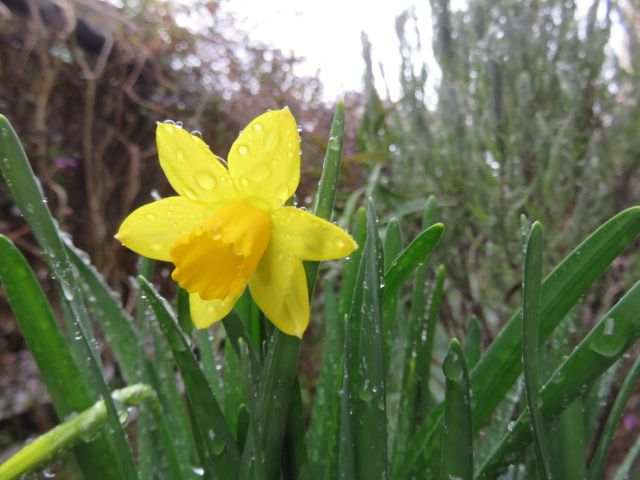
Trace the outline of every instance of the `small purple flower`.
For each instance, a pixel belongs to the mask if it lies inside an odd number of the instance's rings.
[[[626,413],[623,417],[623,423],[625,427],[629,432],[633,431],[638,427],[639,423],[638,417],[633,413]]]
[[[59,169],[63,170],[68,168],[72,168],[76,167],[78,163],[77,160],[71,157],[67,156],[62,156],[60,157],[56,157],[54,160],[54,165]]]

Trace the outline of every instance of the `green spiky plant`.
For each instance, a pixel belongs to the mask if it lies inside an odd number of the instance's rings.
[[[0,466],[0,479],[16,478],[61,456],[74,478],[139,479],[418,478],[494,478],[505,471],[521,479],[564,472],[564,478],[600,477],[617,421],[638,379],[639,361],[634,362],[608,416],[600,407],[600,388],[640,336],[640,282],[633,286],[592,329],[580,332],[581,342],[565,357],[576,305],[607,268],[640,235],[640,207],[625,210],[601,225],[544,277],[542,227],[535,222],[524,245],[524,300],[485,351],[482,347],[476,319],[470,322],[466,339],[450,341],[439,377],[431,369],[436,348],[439,311],[445,278],[444,268],[436,268],[433,282],[424,283],[433,274],[429,259],[436,246],[446,255],[435,199],[425,202],[422,231],[405,246],[398,221],[390,221],[382,238],[373,202],[356,211],[352,231],[361,248],[323,281],[324,358],[307,430],[296,369],[301,340],[264,327],[263,318],[247,296],[212,332],[192,330],[182,294],[172,303],[162,298],[150,280],[151,262],[139,264],[137,317],[131,319],[84,254],[56,226],[18,137],[5,117],[0,117],[0,168],[11,193],[41,247],[58,290],[64,328],[60,326],[30,266],[8,237],[0,237],[0,280],[62,422]],[[344,108],[338,106],[314,207],[315,214],[330,219],[335,197],[344,128]],[[96,338],[106,339],[127,387],[113,391],[108,383],[96,347]],[[606,427],[597,435],[583,426],[592,415],[606,416]],[[596,442],[597,449],[590,462],[576,445]],[[316,283],[317,264],[306,265],[310,291]],[[552,450],[545,441],[556,428],[558,448]],[[415,282],[409,303],[404,295],[410,278]],[[175,370],[180,373],[185,393],[177,389]],[[558,452],[572,452],[558,467]],[[629,469],[633,456],[619,468]]]

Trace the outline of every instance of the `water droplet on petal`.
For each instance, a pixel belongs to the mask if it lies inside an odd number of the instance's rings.
[[[245,177],[241,177],[239,181],[240,181],[240,183],[243,187],[247,187],[249,184],[249,182],[247,178]]]
[[[283,201],[287,200],[288,194],[288,190],[286,186],[282,185],[277,188],[276,193],[276,198],[280,201],[285,202]]]
[[[156,217],[157,216],[153,213],[148,213],[145,215],[148,220],[154,220]]]
[[[258,164],[253,170],[250,175],[252,179],[256,182],[262,182],[266,180],[271,174],[271,169],[268,165],[262,164]]]
[[[242,156],[246,156],[249,152],[249,148],[245,145],[240,145],[238,148],[238,153]]]
[[[195,173],[195,180],[198,186],[205,190],[211,190],[215,188],[216,184],[216,180],[213,175],[209,172],[205,170]]]
[[[191,188],[184,186],[183,185],[184,196],[188,198],[188,199],[195,200],[197,199],[197,195],[196,194]]]
[[[162,245],[160,243],[154,242],[150,242],[150,245],[151,249],[157,252],[158,252],[162,249]]]
[[[259,133],[259,132],[263,131],[263,125],[260,123],[255,123],[253,126],[254,131]]]

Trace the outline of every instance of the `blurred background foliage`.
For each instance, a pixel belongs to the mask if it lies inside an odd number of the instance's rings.
[[[400,75],[403,93],[399,100],[391,103],[376,91],[369,43],[364,37],[366,109],[361,127],[360,148],[382,164],[372,176],[378,196],[391,215],[408,215],[421,210],[428,195],[435,195],[441,206],[441,220],[446,226],[446,249],[440,249],[438,261],[446,265],[448,280],[441,319],[451,335],[464,336],[464,327],[471,316],[479,317],[487,340],[519,301],[521,244],[519,234],[522,214],[545,224],[545,264],[554,265],[585,235],[613,213],[638,203],[640,196],[640,111],[638,107],[640,72],[640,7],[631,1],[591,1],[585,17],[578,14],[575,1],[472,0],[464,10],[454,10],[448,0],[431,0],[434,53],[440,72],[429,71],[429,65],[416,62],[431,45],[421,46],[415,15],[409,10],[395,20],[402,60]],[[640,273],[638,254],[625,256],[601,285],[608,290],[598,292],[599,303],[587,301],[581,320],[587,324],[618,298]],[[610,42],[613,27],[626,34],[628,42]],[[440,77],[430,84],[429,79],[434,73]]]
[[[347,223],[354,204],[368,192],[374,196],[383,215],[381,227],[393,216],[403,219],[407,238],[412,238],[429,194],[437,197],[446,237],[436,256],[448,271],[439,321],[449,335],[463,338],[470,317],[479,318],[485,345],[520,301],[522,214],[545,225],[547,271],[591,230],[617,211],[640,202],[640,7],[632,0],[592,0],[583,16],[573,0],[469,0],[461,10],[446,0],[431,0],[433,45],[422,42],[415,14],[409,10],[395,19],[402,62],[400,71],[382,71],[372,58],[373,47],[363,35],[364,91],[347,94],[346,164],[338,207]],[[57,219],[118,291],[124,291],[134,258],[111,238],[119,223],[134,207],[148,202],[154,188],[162,197],[172,193],[157,164],[154,136],[155,122],[169,118],[200,132],[216,154],[225,157],[232,141],[247,121],[267,109],[289,105],[302,128],[305,176],[297,197],[303,205],[318,177],[333,108],[323,101],[322,86],[316,77],[300,78],[292,71],[299,58],[251,40],[217,1],[166,2],[158,0],[107,2],[95,0],[0,0],[0,111],[8,115],[24,142]],[[43,392],[4,300],[0,309],[0,420],[14,432],[24,428],[16,416],[27,410],[36,429],[50,428],[52,421],[38,400]],[[577,321],[592,324],[640,275],[638,247],[618,259],[597,293],[585,301]],[[0,184],[0,229],[38,262],[39,251],[4,188]],[[302,356],[303,385],[312,393],[320,351]],[[398,101],[376,88],[384,78],[401,81],[402,93]],[[612,48],[612,29],[626,33],[626,41]],[[311,346],[322,338],[320,322],[306,339]],[[432,48],[437,67],[423,62]],[[198,18],[198,30],[188,27],[191,18]]]

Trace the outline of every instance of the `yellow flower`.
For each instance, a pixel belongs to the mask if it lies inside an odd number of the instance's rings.
[[[298,187],[300,171],[300,149],[297,125],[289,109],[266,112],[251,122],[234,142],[228,157],[228,170],[214,155],[201,139],[171,123],[158,123],[156,136],[160,165],[178,196],[169,197],[138,208],[124,220],[116,236],[125,246],[144,256],[174,263],[172,278],[190,293],[191,316],[196,327],[205,328],[227,315],[248,284],[253,298],[265,315],[284,333],[301,337],[309,322],[309,305],[306,278],[302,260],[320,261],[342,258],[358,248],[351,237],[337,226],[305,211],[283,205]]]

